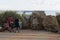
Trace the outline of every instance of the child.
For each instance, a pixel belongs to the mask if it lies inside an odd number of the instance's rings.
[[[10,23],[11,29],[15,28],[14,27],[14,23],[12,19]]]

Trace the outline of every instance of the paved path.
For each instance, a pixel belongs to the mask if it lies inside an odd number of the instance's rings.
[[[20,33],[14,33],[4,32],[0,32],[0,40],[60,40],[60,34],[53,33],[44,31],[39,31],[27,30],[21,30]]]

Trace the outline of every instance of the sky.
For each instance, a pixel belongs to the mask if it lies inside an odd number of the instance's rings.
[[[59,12],[60,8],[60,0],[0,0],[0,10],[14,10],[25,11],[29,10],[30,11],[38,10],[42,10],[46,12],[47,15],[56,15],[57,9]],[[49,11],[50,10],[52,11]]]

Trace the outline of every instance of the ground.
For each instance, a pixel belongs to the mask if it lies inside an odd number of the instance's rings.
[[[50,32],[44,31],[40,31],[28,30],[20,30],[20,32],[19,33],[15,33],[5,32],[0,32],[0,40],[60,40],[60,34]]]

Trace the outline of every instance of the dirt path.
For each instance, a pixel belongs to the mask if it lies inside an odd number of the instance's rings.
[[[20,33],[15,33],[3,32],[0,33],[0,40],[60,40],[60,34],[53,33],[44,31],[39,31],[27,30],[20,30]]]

